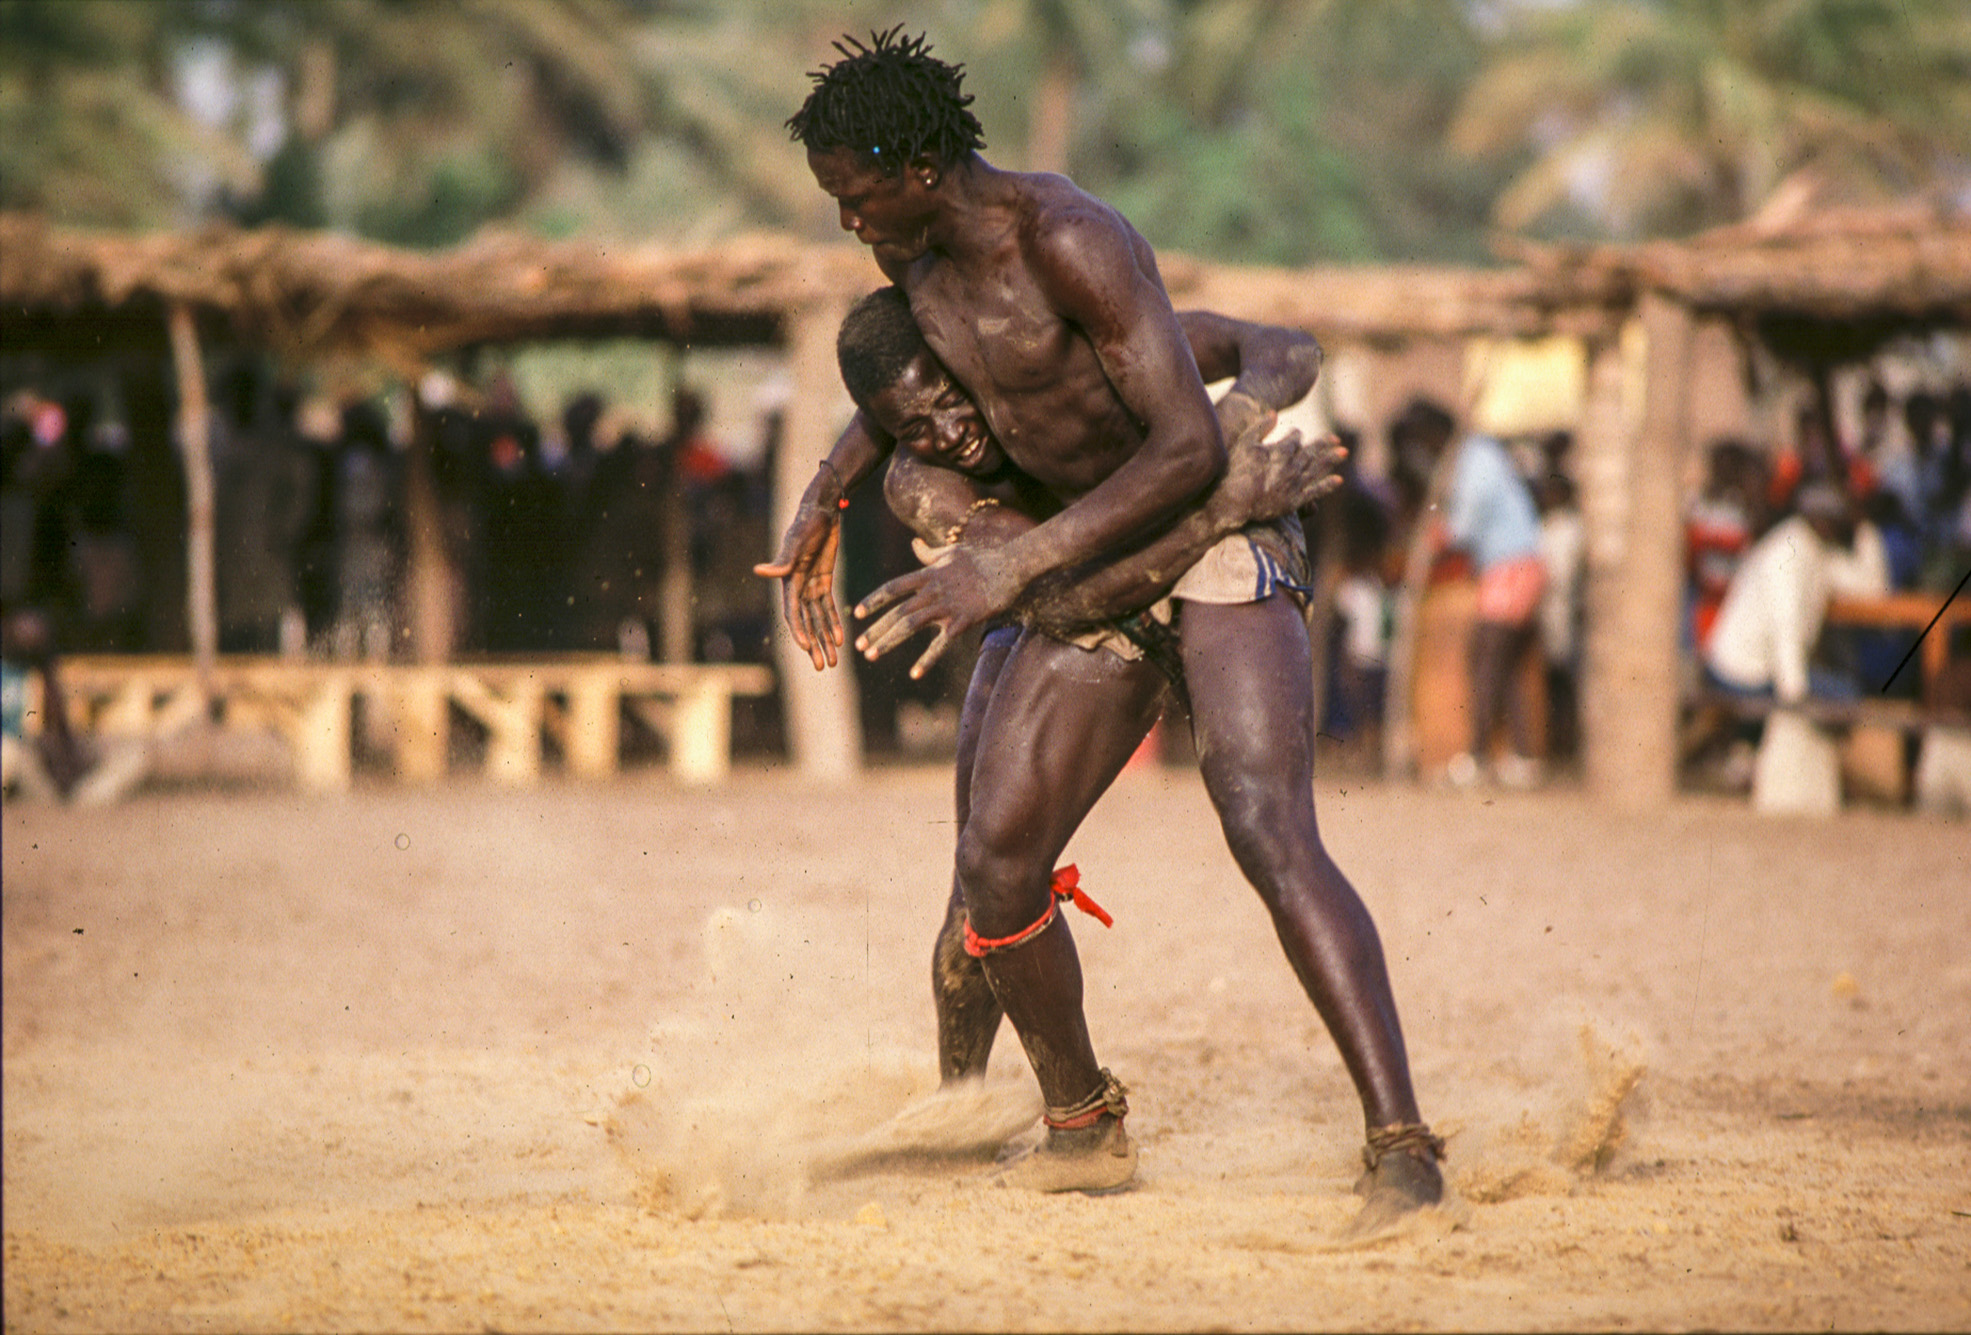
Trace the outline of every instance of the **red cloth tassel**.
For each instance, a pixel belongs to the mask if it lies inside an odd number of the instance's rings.
[[[1079,873],[1076,865],[1070,864],[1055,871],[1052,878],[1051,890],[1058,899],[1071,901],[1076,908],[1099,921],[1106,927],[1113,927],[1113,917],[1079,888]]]

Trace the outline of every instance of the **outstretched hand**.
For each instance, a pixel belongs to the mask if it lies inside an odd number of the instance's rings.
[[[898,576],[880,586],[854,608],[857,618],[882,615],[856,639],[856,649],[872,662],[894,649],[923,629],[936,626],[937,635],[909,671],[912,679],[921,678],[959,635],[1012,606],[1024,587],[1000,549],[959,546],[937,565]]]
[[[833,579],[841,532],[838,512],[804,503],[787,532],[776,560],[754,565],[755,575],[782,580],[783,612],[796,645],[808,653],[817,671],[836,665],[845,634],[833,596]]]
[[[1347,453],[1333,434],[1310,442],[1295,430],[1272,442],[1263,439],[1276,420],[1270,413],[1247,428],[1228,444],[1227,469],[1205,505],[1219,524],[1233,528],[1249,522],[1263,522],[1300,509],[1337,490],[1343,481],[1339,468]]]

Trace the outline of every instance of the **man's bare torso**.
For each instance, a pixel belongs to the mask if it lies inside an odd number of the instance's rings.
[[[972,232],[982,244],[966,252],[931,251],[905,266],[899,276],[927,342],[961,385],[971,394],[1010,460],[1065,501],[1092,489],[1141,446],[1145,433],[1114,392],[1087,337],[1057,313],[1034,269],[1030,240],[1044,230],[1068,224],[1111,228],[1123,234],[1144,273],[1155,276],[1154,257],[1148,245],[1119,214],[1057,175],[1002,173],[1005,195]]]

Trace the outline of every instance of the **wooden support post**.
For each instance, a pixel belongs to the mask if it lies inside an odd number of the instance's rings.
[[[420,664],[441,664],[451,660],[455,627],[454,584],[444,530],[444,515],[435,480],[433,422],[414,386],[410,391],[414,424],[406,464],[406,527],[409,541],[406,579],[413,658]]]
[[[795,386],[788,412],[786,433],[776,461],[774,523],[775,542],[791,520],[802,494],[843,425],[840,405],[845,402],[835,356],[835,339],[846,305],[831,297],[793,313],[790,349]],[[806,653],[794,644],[782,617],[775,616],[775,645],[790,745],[796,766],[808,777],[833,782],[853,778],[861,769],[860,726],[852,663],[846,660],[832,670],[817,674]],[[882,504],[880,489],[872,481],[858,499],[858,504]]]
[[[210,416],[204,371],[192,310],[185,302],[173,302],[169,312],[169,337],[175,367],[179,405],[177,424],[185,476],[187,503],[188,616],[199,687],[208,700],[212,698],[217,652],[217,628],[214,524],[215,489],[210,447]]]
[[[611,777],[617,770],[620,736],[620,687],[614,669],[576,671],[567,686],[568,718],[565,752],[568,769],[577,778],[594,779]]]
[[[445,668],[423,667],[412,669],[399,668],[394,704],[396,730],[395,765],[399,777],[414,783],[434,783],[446,776],[449,750],[449,708]]]
[[[1688,430],[1687,382],[1694,323],[1689,308],[1660,293],[1646,293],[1640,307],[1644,357],[1639,428],[1631,432],[1597,421],[1586,455],[1586,480],[1598,490],[1589,496],[1589,631],[1584,702],[1586,776],[1594,793],[1633,810],[1664,806],[1674,794],[1677,762],[1678,630],[1683,584],[1679,483]],[[1627,498],[1619,545],[1592,532],[1596,517],[1614,508],[1596,469],[1609,467],[1599,456],[1619,440],[1624,461],[1622,494]],[[1621,373],[1604,365],[1604,352],[1591,373],[1591,400],[1611,392],[1601,378]],[[1595,413],[1611,412],[1605,403]]]

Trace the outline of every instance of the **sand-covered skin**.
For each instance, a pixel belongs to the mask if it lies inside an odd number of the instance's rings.
[[[379,787],[328,800],[281,794],[150,794],[112,810],[4,809],[4,1315],[7,1330],[1709,1328],[1971,1328],[1971,826],[1865,811],[1825,822],[1760,819],[1732,801],[1686,800],[1659,818],[1619,816],[1568,793],[1475,799],[1323,780],[1318,796],[1327,839],[1377,915],[1427,1115],[1448,1138],[1457,1201],[1377,1246],[1339,1249],[1363,1128],[1350,1083],[1223,847],[1195,774],[1177,768],[1128,773],[1068,851],[1116,928],[1074,916],[1099,1055],[1129,1085],[1141,1187],[1122,1196],[1038,1198],[989,1186],[992,1142],[1033,1115],[1032,1083],[1009,1030],[984,1088],[936,1101],[928,952],[950,871],[949,774],[930,768],[882,772],[839,792],[756,770],[715,791],[682,791],[658,776],[516,794],[471,784],[426,792]]]

